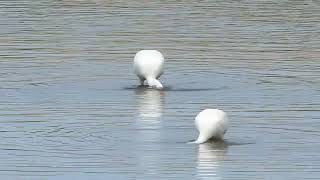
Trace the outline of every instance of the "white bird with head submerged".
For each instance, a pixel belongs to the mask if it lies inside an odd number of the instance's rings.
[[[223,137],[227,130],[228,126],[228,119],[227,115],[224,111],[217,109],[205,109],[198,114],[195,119],[195,123],[196,127],[199,132],[199,135],[196,141],[195,141],[191,143],[195,143],[199,144],[204,143],[210,140],[211,139],[223,140]]]
[[[158,79],[162,75],[163,71],[164,59],[163,55],[160,52],[156,50],[142,50],[137,53],[136,54],[134,58],[134,71],[139,78],[140,80],[141,85],[144,85],[145,80],[147,84],[147,85],[154,88],[161,89],[163,88],[163,86]]]

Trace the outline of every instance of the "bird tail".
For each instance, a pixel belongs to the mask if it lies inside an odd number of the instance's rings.
[[[163,86],[160,82],[160,81],[154,78],[150,77],[149,77],[146,79],[147,81],[148,86],[157,88],[158,89],[163,89]]]
[[[206,142],[207,140],[208,142],[208,138],[206,138],[200,134],[198,138],[196,139],[198,140],[188,142],[188,144],[201,144]]]

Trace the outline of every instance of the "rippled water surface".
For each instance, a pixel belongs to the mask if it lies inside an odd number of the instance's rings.
[[[270,0],[208,1],[140,1],[78,0],[1,0],[0,8],[0,179],[199,179],[318,179],[320,175],[320,35],[320,5],[319,1]],[[226,135],[226,142],[197,145],[185,143],[197,137],[193,122],[196,113],[205,108],[221,108],[229,114],[231,126]],[[166,58],[165,72],[161,79],[166,88],[160,91],[137,87],[139,82],[132,72],[133,55],[140,49],[159,49]]]

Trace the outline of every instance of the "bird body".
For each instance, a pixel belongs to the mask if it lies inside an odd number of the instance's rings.
[[[224,111],[217,109],[205,109],[198,114],[195,119],[195,123],[196,127],[199,132],[199,135],[197,139],[197,140],[193,142],[199,144],[206,142],[212,138],[222,140],[225,133],[226,133],[228,126],[228,119],[227,115]]]
[[[159,51],[155,50],[141,50],[135,55],[134,60],[134,70],[135,74],[139,77],[141,85],[144,85],[145,80],[146,82],[149,87],[153,87],[158,89],[162,89],[164,87],[163,86],[158,79],[163,73],[164,58],[162,54]]]

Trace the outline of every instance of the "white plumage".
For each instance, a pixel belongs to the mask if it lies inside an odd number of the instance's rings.
[[[198,114],[195,119],[195,125],[199,132],[199,135],[197,139],[197,140],[193,142],[199,144],[207,142],[210,138],[218,139],[222,140],[225,133],[226,133],[228,126],[228,120],[227,115],[224,111],[217,109],[205,109]]]
[[[144,85],[145,80],[146,82],[149,87],[153,87],[158,89],[162,89],[164,87],[163,86],[158,79],[161,75],[163,72],[164,58],[162,54],[159,51],[155,50],[141,50],[135,55],[134,60],[134,70],[135,74],[139,77],[141,85]]]

